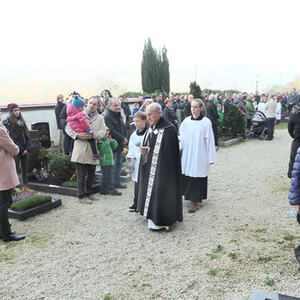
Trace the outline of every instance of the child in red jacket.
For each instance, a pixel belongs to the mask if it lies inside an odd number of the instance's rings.
[[[77,133],[81,133],[85,132],[90,134],[94,133],[90,127],[83,112],[84,108],[84,99],[78,96],[75,96],[71,103],[68,105],[67,110],[67,122],[72,130],[76,132]],[[100,157],[97,151],[95,141],[93,138],[88,140],[91,146],[92,151],[94,160],[100,159]]]

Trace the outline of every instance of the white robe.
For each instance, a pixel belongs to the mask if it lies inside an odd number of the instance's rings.
[[[137,135],[137,134],[135,130],[131,135],[129,140],[129,144],[127,158],[131,158],[133,163],[131,164],[133,165],[132,180],[136,182],[138,181],[138,176],[139,164],[141,155],[140,151],[140,147],[136,146],[136,144],[138,144],[142,145],[144,139],[144,135]]]
[[[211,122],[207,117],[203,117],[202,120],[192,120],[190,115],[190,117],[185,118],[180,127],[180,149],[183,149],[182,156],[182,174],[191,177],[207,177],[209,173],[209,165],[216,162],[217,160],[214,137]]]

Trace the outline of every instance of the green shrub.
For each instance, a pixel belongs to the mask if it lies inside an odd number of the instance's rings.
[[[244,118],[240,111],[239,110],[234,104],[230,104],[229,108],[229,112],[225,118],[225,115],[223,121],[219,123],[219,127],[220,135],[223,136],[230,136],[235,137],[238,135],[245,136],[245,123]]]
[[[65,155],[61,153],[49,153],[47,156],[49,160],[48,165],[48,170],[50,173],[59,184],[66,181],[70,181],[69,180],[75,171],[75,167],[73,163],[70,161],[70,157]]]
[[[12,209],[20,211],[23,211],[36,206],[43,203],[50,201],[52,198],[52,196],[48,195],[34,195],[19,201],[13,203],[10,207]]]

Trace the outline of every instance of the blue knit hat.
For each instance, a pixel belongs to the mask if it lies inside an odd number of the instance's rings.
[[[77,108],[83,107],[85,105],[84,100],[84,99],[78,96],[75,96],[72,101],[72,104]]]

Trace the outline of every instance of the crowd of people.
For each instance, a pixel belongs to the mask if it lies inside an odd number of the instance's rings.
[[[182,221],[182,196],[190,203],[188,213],[195,213],[203,200],[207,199],[207,185],[210,165],[217,161],[216,151],[218,146],[218,123],[228,116],[231,104],[235,105],[244,117],[246,129],[250,130],[253,114],[258,110],[266,114],[269,140],[273,140],[274,124],[280,122],[283,108],[290,114],[289,131],[293,139],[289,175],[290,177],[300,142],[300,136],[299,97],[295,90],[289,94],[265,95],[243,93],[237,94],[228,93],[223,96],[215,93],[202,93],[201,99],[195,99],[192,94],[185,95],[171,93],[164,99],[162,95],[149,97],[140,96],[131,109],[126,97],[102,99],[99,95],[86,99],[74,92],[70,100],[65,101],[63,95],[58,95],[55,110],[57,126],[61,133],[59,142],[64,154],[69,156],[76,167],[79,203],[92,204],[99,196],[93,192],[92,185],[94,181],[96,166],[100,165],[102,174],[99,194],[117,196],[121,195],[120,189],[125,189],[126,185],[121,182],[122,155],[124,148],[128,148],[126,160],[133,170],[134,191],[129,211],[138,212],[148,220],[148,227],[153,230],[167,229],[175,223]],[[11,201],[11,190],[20,183],[17,174],[21,174],[21,185],[24,190],[30,191],[27,182],[27,163],[31,140],[19,107],[15,102],[8,105],[9,116],[0,126],[1,141],[0,146],[1,171],[4,165],[2,161],[9,165],[11,172],[0,183],[0,196],[1,236],[4,241],[17,240],[24,238],[10,230],[7,215],[7,209]]]

